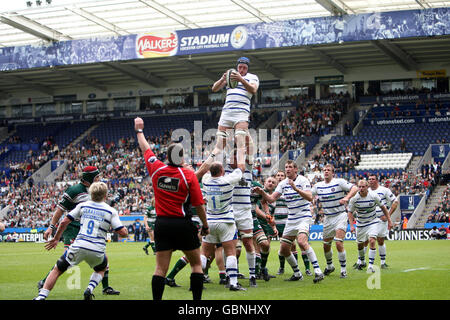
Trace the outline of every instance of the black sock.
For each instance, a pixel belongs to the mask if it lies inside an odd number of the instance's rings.
[[[203,287],[203,279],[204,277],[203,273],[191,273],[190,280],[190,285],[192,292],[193,296],[193,300],[201,300]]]
[[[106,270],[104,274],[104,276],[102,280],[102,284],[103,288],[104,289],[108,288],[109,284],[108,282],[109,282],[108,280],[109,270]]]
[[[153,274],[152,281],[152,286],[153,300],[162,300],[162,296],[164,291],[165,285],[165,278],[160,276],[154,275]]]

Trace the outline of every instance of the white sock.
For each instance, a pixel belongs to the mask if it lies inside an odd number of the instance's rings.
[[[308,258],[313,267],[316,274],[319,274],[323,272],[320,269],[319,265],[315,252],[312,247],[309,247],[309,248],[306,252],[308,256]]]
[[[254,277],[256,276],[256,272],[255,268],[256,264],[256,256],[255,252],[246,252],[246,256],[248,264],[249,270],[249,278]]]
[[[50,292],[50,290],[44,289],[43,288],[39,290],[39,292],[38,297],[34,298],[37,300],[45,300],[48,296]]]
[[[238,281],[237,280],[237,270],[238,272],[237,265],[237,260],[235,256],[228,256],[226,259],[226,272],[229,277],[231,286],[232,285],[236,285]]]
[[[88,289],[89,289],[91,293],[93,292],[96,287],[101,281],[103,277],[102,275],[96,272],[95,272],[91,275],[89,284],[87,288]]]
[[[292,253],[287,257],[285,257],[285,258],[288,263],[292,268],[295,276],[300,276],[300,271],[298,267],[298,263],[293,254]]]
[[[327,261],[327,267],[331,268],[333,267],[333,263],[332,259],[333,255],[333,251],[331,248],[330,251],[326,252],[325,253],[326,263]]]
[[[346,271],[346,252],[345,250],[342,252],[338,252],[338,257],[340,264],[341,268],[341,272]]]
[[[376,255],[376,249],[369,249],[369,267],[372,267],[373,266]]]
[[[383,245],[378,247],[379,248],[379,252],[381,263],[381,265],[384,265],[385,264],[386,254],[386,246],[384,243]]]

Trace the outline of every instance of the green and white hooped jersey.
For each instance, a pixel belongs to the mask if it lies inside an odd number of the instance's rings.
[[[262,196],[258,194],[254,193],[251,193],[250,197],[251,203],[251,208],[252,216],[254,220],[257,218],[256,211],[256,207],[260,205],[260,201],[262,200]],[[259,183],[255,181],[252,181],[252,187],[256,187],[257,186],[263,188],[263,186]]]
[[[155,207],[151,205],[147,207],[145,215],[146,215],[148,219],[147,218],[147,223],[150,224],[154,224],[156,219],[156,214]]]
[[[65,190],[62,200],[58,203],[58,207],[64,211],[69,212],[74,209],[80,203],[85,202],[91,200],[90,196],[88,192],[88,187],[81,183],[79,183],[69,187]],[[70,225],[79,228],[81,223],[77,220],[75,220],[70,223]]]

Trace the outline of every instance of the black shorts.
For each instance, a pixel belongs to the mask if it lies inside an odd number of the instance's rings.
[[[155,251],[176,250],[188,251],[199,248],[201,245],[198,235],[198,230],[197,228],[190,218],[184,218],[157,217],[155,223],[154,237],[155,239]]]

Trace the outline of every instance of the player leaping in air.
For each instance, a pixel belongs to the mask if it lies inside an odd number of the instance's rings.
[[[230,80],[238,81],[238,85],[234,88],[227,87],[227,74],[225,72],[220,79],[213,84],[212,91],[217,92],[226,86],[227,91],[226,98],[218,125],[217,138],[216,145],[212,153],[213,157],[219,155],[224,149],[230,130],[234,128],[234,133],[237,149],[237,156],[238,168],[245,172],[245,148],[246,138],[251,139],[248,132],[251,101],[252,96],[257,92],[259,85],[259,78],[254,74],[248,72],[250,63],[250,59],[242,57],[237,60],[237,72],[233,72],[230,76]]]

